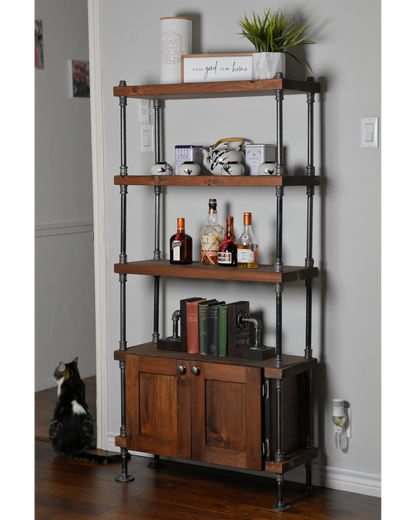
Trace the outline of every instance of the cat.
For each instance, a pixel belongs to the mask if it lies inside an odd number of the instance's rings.
[[[54,373],[54,377],[58,386],[58,398],[49,427],[49,439],[56,453],[61,456],[76,460],[87,461],[100,464],[121,462],[121,455],[106,456],[87,453],[91,448],[94,432],[93,420],[85,399],[85,385],[80,376],[78,368],[78,356],[70,363],[60,362]]]

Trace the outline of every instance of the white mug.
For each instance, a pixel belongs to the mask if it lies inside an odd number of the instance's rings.
[[[173,169],[171,165],[165,161],[157,161],[156,163],[152,165],[151,170],[151,175],[159,175],[157,176],[166,175],[172,175],[173,171]]]
[[[277,166],[276,162],[272,161],[266,161],[259,166],[258,171],[258,175],[277,175]]]

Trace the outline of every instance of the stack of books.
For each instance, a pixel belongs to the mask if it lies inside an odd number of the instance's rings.
[[[239,357],[237,350],[241,347],[248,347],[250,343],[250,328],[239,329],[237,315],[242,311],[249,312],[249,302],[243,301],[228,303],[214,299],[208,299],[201,297],[192,297],[180,301],[180,337],[159,339],[157,343],[157,349],[187,352],[191,354],[226,357]]]

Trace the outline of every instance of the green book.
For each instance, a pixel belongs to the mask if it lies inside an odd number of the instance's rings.
[[[227,327],[228,309],[227,305],[223,305],[219,307],[219,357],[227,357]]]
[[[217,303],[217,300],[210,300],[203,303],[199,304],[198,309],[199,307],[199,353],[203,355],[208,355],[208,307],[212,305]]]
[[[213,356],[219,356],[219,308],[226,302],[222,301],[208,307],[208,355]]]

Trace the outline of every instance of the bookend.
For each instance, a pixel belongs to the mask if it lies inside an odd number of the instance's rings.
[[[261,345],[260,338],[261,323],[258,318],[250,317],[249,310],[249,302],[245,301],[240,301],[228,305],[228,318],[227,323],[228,331],[228,357],[232,357],[259,360],[263,360],[271,358],[275,356],[275,348]],[[250,325],[254,325],[255,336],[254,343],[251,343],[250,336]]]
[[[180,300],[180,309],[175,311],[172,315],[172,336],[162,339],[157,339],[157,349],[182,352],[187,352],[188,349],[187,344],[187,335],[186,312],[186,302],[200,299],[198,296],[186,299]],[[181,336],[178,335],[178,325],[179,319],[181,326]]]

